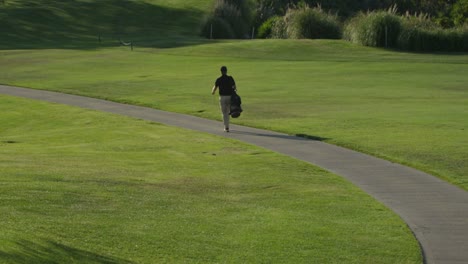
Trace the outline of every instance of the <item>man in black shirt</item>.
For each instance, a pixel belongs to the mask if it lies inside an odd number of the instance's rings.
[[[220,105],[223,116],[224,128],[224,132],[229,132],[229,124],[230,112],[231,96],[236,89],[236,85],[234,79],[230,76],[227,75],[227,67],[222,65],[221,70],[222,76],[217,79],[212,89],[212,94],[213,96],[218,88],[219,88],[220,101]]]

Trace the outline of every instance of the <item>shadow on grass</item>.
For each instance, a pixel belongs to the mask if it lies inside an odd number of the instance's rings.
[[[298,137],[303,138],[310,140],[319,141],[325,141],[329,139],[330,138],[325,138],[317,136],[305,134],[297,134],[294,136]]]
[[[309,135],[303,134],[289,135],[285,135],[270,133],[249,132],[245,131],[240,131],[232,130],[231,133],[236,134],[240,134],[257,136],[266,137],[278,138],[294,140],[305,140],[324,141],[329,139],[316,136]]]
[[[73,1],[27,0],[7,0],[4,4],[0,4],[0,49],[36,49],[57,48],[80,49],[93,49],[101,47],[116,46],[120,45],[119,39],[125,42],[135,42],[136,46],[165,48],[197,44],[205,40],[197,37],[204,13],[196,9],[178,9],[160,6],[138,1],[125,0]],[[187,37],[192,37],[192,41],[187,41]]]
[[[61,263],[100,263],[105,264],[128,263],[133,263],[133,262],[118,258],[100,255],[95,253],[70,247],[56,242],[48,241],[41,244],[23,240],[23,241],[16,242],[17,250],[13,252],[6,252],[0,251],[0,259],[9,263],[35,263],[39,264]]]

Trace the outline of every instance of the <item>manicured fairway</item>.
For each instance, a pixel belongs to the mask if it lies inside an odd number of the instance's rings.
[[[128,262],[145,263],[165,262],[170,263],[261,262],[280,263],[421,263],[418,245],[406,225],[394,214],[345,180],[300,161],[231,140],[143,121],[58,105],[0,96],[0,176],[0,263],[124,263]]]
[[[177,48],[159,49],[137,48],[132,52],[126,47],[83,51],[77,50],[44,50],[0,51],[0,80],[7,84],[74,93],[191,114],[211,118],[219,118],[216,100],[209,94],[220,65],[226,64],[235,78],[244,103],[245,113],[237,122],[242,124],[285,132],[323,138],[328,142],[344,146],[415,167],[441,177],[468,190],[468,107],[468,74],[468,54],[443,55],[439,54],[411,54],[360,47],[341,41],[311,40],[294,41],[284,40],[257,40],[247,41],[215,42]]]

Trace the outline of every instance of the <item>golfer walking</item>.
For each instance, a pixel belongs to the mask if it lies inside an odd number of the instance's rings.
[[[212,94],[213,96],[219,87],[220,103],[220,107],[222,112],[224,125],[224,131],[229,133],[230,110],[231,100],[231,96],[236,89],[236,85],[233,77],[227,75],[227,67],[222,65],[221,70],[221,76],[216,80],[215,84],[212,89]]]

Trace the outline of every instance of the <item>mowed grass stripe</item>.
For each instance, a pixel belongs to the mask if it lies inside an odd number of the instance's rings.
[[[421,259],[417,241],[400,218],[344,179],[303,162],[236,141],[134,119],[69,107],[0,95],[1,124],[0,137],[0,262],[65,262],[71,260],[90,263],[103,261],[147,263],[250,262],[297,263],[314,261],[324,263],[420,263]]]

